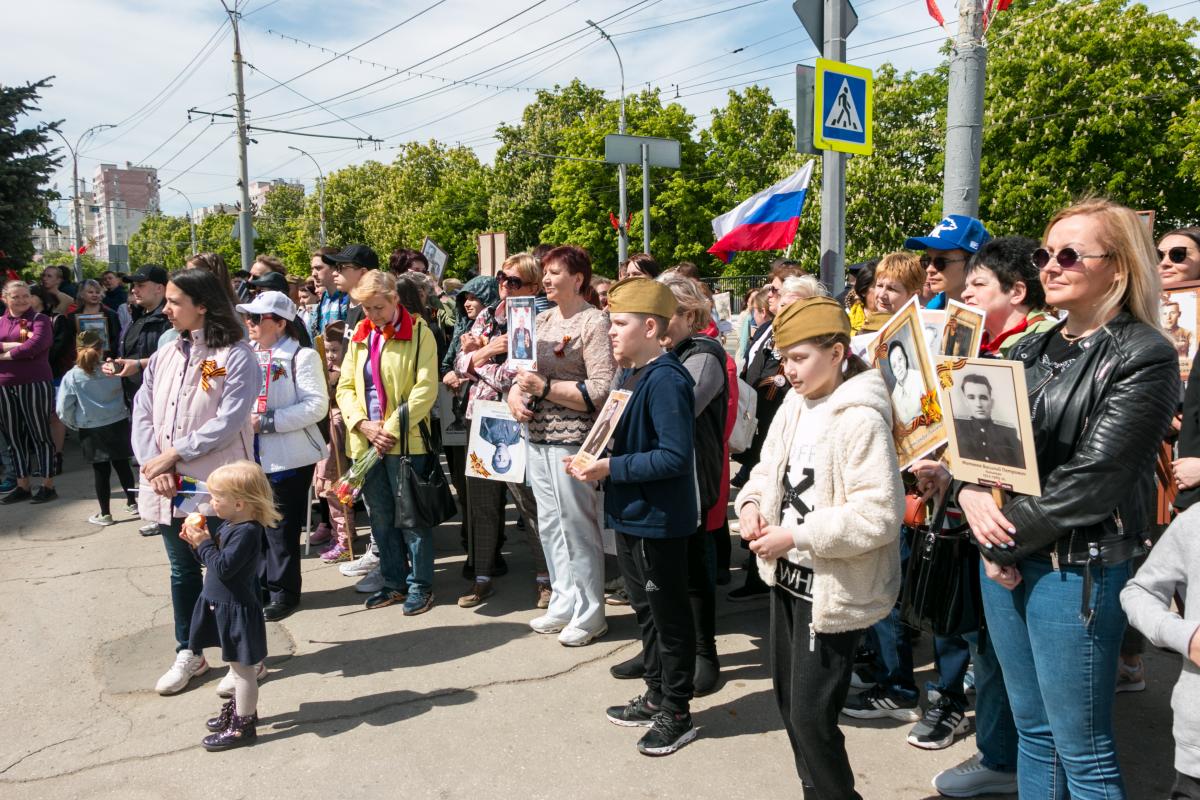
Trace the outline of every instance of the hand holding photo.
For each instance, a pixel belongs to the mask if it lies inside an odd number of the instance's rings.
[[[572,458],[572,470],[584,471],[602,457],[630,398],[632,393],[624,389],[611,392],[596,422],[578,453]]]

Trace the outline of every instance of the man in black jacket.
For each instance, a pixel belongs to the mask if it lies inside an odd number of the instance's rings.
[[[374,250],[366,245],[350,245],[338,253],[331,255],[321,255],[322,260],[335,270],[335,283],[337,290],[349,295],[358,284],[367,271],[379,268],[379,259]],[[364,317],[361,307],[352,300],[346,315],[346,338],[352,337],[358,324]]]
[[[144,265],[136,273],[123,277],[131,286],[132,295],[140,312],[127,328],[120,342],[119,354],[112,372],[121,377],[127,406],[132,407],[133,398],[142,383],[142,371],[157,348],[162,334],[172,329],[172,325],[162,312],[165,305],[165,288],[169,279],[165,269],[156,265]]]

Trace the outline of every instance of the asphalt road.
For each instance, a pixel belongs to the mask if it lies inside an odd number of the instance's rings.
[[[421,617],[405,618],[398,607],[365,612],[351,582],[313,556],[304,561],[305,596],[299,613],[270,627],[270,677],[261,687],[259,742],[252,748],[212,755],[199,746],[204,720],[220,707],[214,689],[224,671],[215,667],[178,697],[159,697],[152,685],[173,659],[168,572],[160,540],[138,536],[136,519],[101,529],[83,521],[95,511],[90,472],[71,448],[58,503],[0,508],[0,667],[9,684],[0,705],[0,798],[185,799],[218,797],[655,798],[800,797],[800,789],[765,669],[767,603],[719,604],[719,644],[726,682],[720,691],[693,704],[700,738],[671,757],[651,760],[634,749],[639,732],[608,724],[602,710],[640,693],[640,683],[611,679],[607,668],[635,653],[635,626],[628,608],[612,609],[609,635],[591,646],[572,650],[530,630],[535,588],[523,537],[512,530],[508,547],[511,570],[489,603],[469,611],[453,604],[465,589],[456,526],[437,532],[436,608]],[[851,759],[863,798],[927,798],[933,774],[973,754],[973,736],[941,752],[922,752],[905,743],[906,723],[843,720]],[[1169,693],[1180,668],[1176,656],[1149,653],[1149,690],[1118,697],[1120,747],[1132,798],[1164,798],[1173,776]],[[928,636],[918,649],[919,681],[930,677]]]

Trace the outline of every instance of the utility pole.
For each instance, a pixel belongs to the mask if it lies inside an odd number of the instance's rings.
[[[78,171],[78,153],[87,139],[94,133],[117,126],[109,124],[101,124],[89,128],[78,138],[74,148],[62,133],[53,128],[46,128],[61,138],[71,155],[73,184],[72,191],[72,211],[74,223],[74,237],[73,272],[77,283],[83,281],[83,275],[81,261],[81,251],[83,244],[82,224],[79,197],[80,185]]]
[[[647,142],[641,144],[642,158],[643,217],[643,253],[650,253],[650,146]]]
[[[249,270],[254,261],[254,235],[252,221],[253,212],[250,204],[247,155],[248,137],[246,128],[243,62],[240,47],[240,34],[238,25],[240,14],[226,4],[225,0],[220,0],[229,17],[234,37],[234,61],[236,104],[236,119],[239,168],[239,182],[241,193],[241,210],[239,214],[239,238],[241,262],[241,269]]]
[[[975,217],[979,216],[980,173],[987,52],[983,39],[984,27],[983,0],[962,0],[959,4],[959,22],[949,68],[943,202],[942,215],[959,214]]]
[[[618,165],[619,191],[618,246],[618,271],[628,258],[627,197],[627,166],[623,163]],[[596,29],[603,38],[609,43],[617,57],[620,75],[620,112],[618,133],[622,135],[626,134],[625,92],[625,79],[622,60],[618,49],[610,36],[597,24],[591,20],[586,20],[587,24]],[[647,253],[649,247],[647,238]]]
[[[191,255],[195,255],[197,252],[195,229],[194,208],[189,198],[181,191],[173,187],[167,187],[178,194],[185,199],[189,207],[189,213],[188,217],[190,230],[190,247]]]
[[[836,296],[842,290],[844,283],[845,227],[845,172],[846,154],[828,149],[822,151],[821,225],[820,248],[820,280]],[[843,15],[846,5],[845,0],[824,0],[823,58],[845,63],[846,57],[846,42]]]
[[[326,245],[326,224],[324,198],[323,190],[324,184],[324,180],[323,173],[319,164],[313,156],[306,151],[294,146],[287,147],[306,156],[312,161],[318,172],[318,196],[319,218],[319,243],[322,248]]]

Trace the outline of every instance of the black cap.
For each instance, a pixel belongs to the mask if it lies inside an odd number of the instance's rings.
[[[233,273],[233,277],[238,278],[247,279],[252,276],[250,272],[244,269],[240,269]]]
[[[279,291],[287,296],[289,289],[287,281],[284,275],[272,271],[258,278],[254,278],[248,281],[250,285],[261,291]]]
[[[321,258],[328,264],[332,266],[349,263],[366,269],[379,269],[379,258],[373,249],[365,245],[351,245],[346,247],[338,253],[331,255],[322,255]]]
[[[127,283],[131,283],[154,282],[165,286],[169,281],[169,276],[167,272],[163,267],[156,265],[143,265],[138,271],[132,274],[122,275],[122,280]]]

